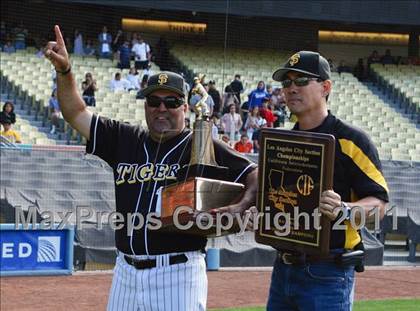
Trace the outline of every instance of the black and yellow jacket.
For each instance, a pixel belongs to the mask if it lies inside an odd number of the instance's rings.
[[[341,121],[329,112],[327,117],[320,126],[307,131],[313,132],[330,134],[334,136],[336,140],[335,152],[334,175],[333,190],[341,196],[342,201],[349,202],[353,202],[371,195],[388,203],[388,189],[387,184],[381,170],[381,165],[377,150],[373,143],[367,134],[361,130]],[[347,230],[337,230],[331,231],[330,249],[342,248],[351,249],[361,241],[359,233],[347,222]],[[299,130],[299,123],[296,123],[293,130]]]

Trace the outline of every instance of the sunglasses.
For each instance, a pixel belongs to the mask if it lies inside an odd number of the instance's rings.
[[[306,86],[308,85],[310,81],[314,81],[315,80],[318,82],[322,82],[323,80],[319,78],[303,77],[299,77],[293,80],[289,79],[288,79],[281,81],[283,88],[289,88],[292,84],[293,82],[296,86],[301,87]]]
[[[168,96],[163,98],[155,96],[150,96],[146,98],[146,102],[149,107],[151,107],[155,108],[159,107],[161,103],[163,103],[167,109],[175,109],[179,107],[184,104],[184,99],[173,96]]]

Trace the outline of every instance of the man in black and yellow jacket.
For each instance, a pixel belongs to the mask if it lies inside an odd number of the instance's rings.
[[[330,67],[327,60],[317,52],[301,51],[291,56],[284,66],[273,73],[273,79],[282,83],[287,107],[299,119],[293,130],[332,134],[336,138],[333,189],[323,192],[320,199],[319,211],[333,221],[332,225],[339,220],[345,219],[343,223],[344,229],[331,231],[330,246],[330,257],[316,257],[304,254],[291,254],[281,251],[274,265],[268,301],[267,310],[323,310],[346,311],[351,310],[354,290],[354,272],[358,262],[358,255],[362,252],[351,252],[361,248],[361,236],[349,219],[355,219],[356,223],[375,217],[375,213],[383,217],[388,196],[388,190],[386,182],[381,171],[381,165],[376,148],[366,133],[341,121],[327,110],[327,101],[332,88],[330,77]],[[356,209],[360,212],[352,215]],[[353,258],[347,254],[356,254]]]

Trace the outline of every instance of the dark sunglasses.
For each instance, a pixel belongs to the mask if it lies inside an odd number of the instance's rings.
[[[184,99],[173,96],[168,96],[163,98],[155,96],[150,96],[146,98],[146,102],[149,107],[153,107],[155,108],[159,107],[161,103],[163,103],[167,109],[175,109],[179,107],[184,104]]]
[[[289,79],[288,79],[281,81],[283,88],[289,88],[292,84],[293,83],[297,86],[299,87],[306,86],[308,85],[310,81],[316,80],[318,82],[322,82],[323,80],[319,78],[305,77],[299,77],[293,80]]]

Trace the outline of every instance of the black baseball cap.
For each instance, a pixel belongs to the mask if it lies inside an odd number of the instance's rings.
[[[148,96],[151,93],[157,90],[169,90],[174,92],[184,97],[185,97],[184,88],[184,82],[185,84],[184,78],[180,75],[173,72],[164,71],[151,76],[150,76],[148,80],[148,85],[142,92],[144,96]]]
[[[290,71],[294,71],[325,80],[330,79],[331,73],[330,66],[327,60],[317,52],[307,51],[301,51],[291,56],[285,64],[279,69],[274,72],[272,78],[276,81],[281,81],[285,79],[285,74]]]

